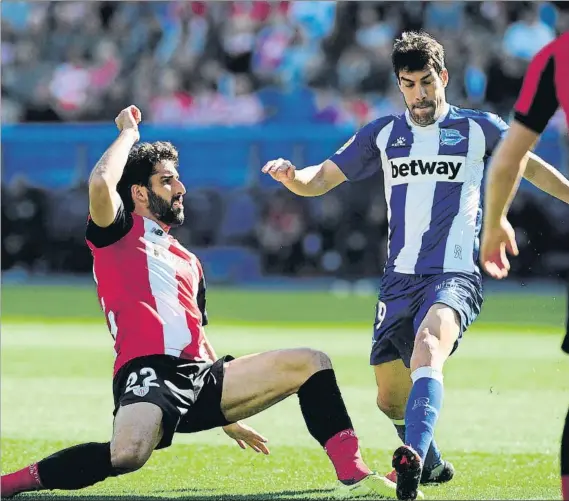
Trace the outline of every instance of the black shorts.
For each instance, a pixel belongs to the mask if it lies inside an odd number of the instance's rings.
[[[174,433],[193,433],[231,424],[225,418],[221,410],[221,398],[224,373],[224,363],[234,358],[230,356],[226,356],[212,363],[203,361],[190,361],[167,355],[153,355],[134,359],[124,365],[113,379],[114,415],[118,412],[119,407],[140,402],[151,402],[163,410],[163,436],[156,449],[164,448],[171,445]]]

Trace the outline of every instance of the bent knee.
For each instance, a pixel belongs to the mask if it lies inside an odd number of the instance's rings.
[[[450,338],[442,340],[427,327],[419,331],[415,339],[413,353],[411,359],[411,371],[415,371],[418,368],[426,366],[434,367],[438,370],[442,370],[444,363],[452,351],[456,339]]]
[[[424,328],[416,335],[414,345],[414,353],[418,353],[426,355],[433,355],[438,351],[440,346],[440,342],[437,336],[431,332],[429,328]]]
[[[319,350],[316,350],[307,348],[303,350],[305,350],[306,362],[306,366],[309,372],[314,373],[323,370],[332,368],[332,364],[329,356],[325,353]]]
[[[376,401],[379,410],[391,420],[399,420],[404,419],[405,413],[406,401],[396,401],[385,396],[378,394]]]
[[[152,448],[143,441],[133,441],[126,445],[116,446],[111,443],[111,465],[121,473],[133,472],[141,468],[149,459],[152,453]]]
[[[316,373],[326,369],[331,369],[332,365],[329,357],[324,352],[308,348],[300,348],[289,350],[280,360],[278,364],[279,372],[286,374],[286,378],[292,392],[296,391],[310,378]]]
[[[308,348],[299,348],[292,351],[287,358],[286,364],[288,371],[298,372],[310,375],[322,370],[332,368],[331,360],[327,354],[321,351]]]

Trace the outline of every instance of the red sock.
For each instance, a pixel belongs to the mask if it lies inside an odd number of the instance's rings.
[[[1,476],[0,483],[0,490],[3,497],[9,497],[22,492],[38,490],[43,489],[38,472],[38,468],[37,463],[35,463],[14,473]]]
[[[565,501],[569,501],[569,475],[563,475],[561,478],[562,485],[561,490],[562,488],[562,500]]]
[[[350,428],[340,432],[335,435],[328,440],[325,445],[325,449],[336,471],[339,481],[347,481],[351,480],[357,482],[372,473],[361,457],[358,439],[353,429]]]

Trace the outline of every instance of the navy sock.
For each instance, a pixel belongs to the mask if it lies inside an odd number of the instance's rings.
[[[442,405],[444,389],[443,384],[443,376],[441,372],[430,367],[422,367],[411,373],[413,384],[407,405],[405,418],[406,428],[405,443],[413,448],[420,456],[424,465],[428,450],[433,438],[434,430]]]
[[[442,455],[433,437],[426,456],[424,463],[424,469],[431,470],[438,466],[442,463]],[[406,428],[403,420],[393,420],[394,425],[397,431],[397,433],[402,442],[405,443]]]

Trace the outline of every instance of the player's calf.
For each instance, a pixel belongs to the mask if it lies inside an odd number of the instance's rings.
[[[162,410],[151,403],[139,403],[120,408],[115,419],[114,434],[111,442],[103,443],[89,443],[77,445],[60,451],[19,471],[1,477],[1,491],[3,497],[10,497],[18,493],[37,490],[75,490],[91,486],[108,478],[134,471],[143,466],[160,440],[162,432],[161,424]]]
[[[143,467],[150,457],[152,453],[153,448],[142,442],[137,442],[126,445],[126,447],[120,448],[111,443],[111,463],[114,469],[121,474],[133,472]]]
[[[110,442],[105,443],[87,443],[74,446],[56,453],[19,471],[1,477],[1,487],[2,497],[9,497],[22,492],[51,489],[75,490],[93,485],[109,477],[117,475],[121,473],[116,471],[111,462]]]
[[[404,416],[407,399],[407,395],[398,402],[393,402],[392,400],[380,394],[378,394],[376,401],[377,406],[382,413],[392,421],[399,421],[404,419]]]
[[[405,416],[406,432],[405,443],[410,446],[418,453],[422,463],[424,464],[428,450],[432,441],[436,424],[442,405],[444,390],[442,369],[460,333],[460,321],[456,312],[451,308],[442,304],[435,304],[429,310],[416,335],[414,348],[411,360],[411,378],[413,382],[407,405]]]

